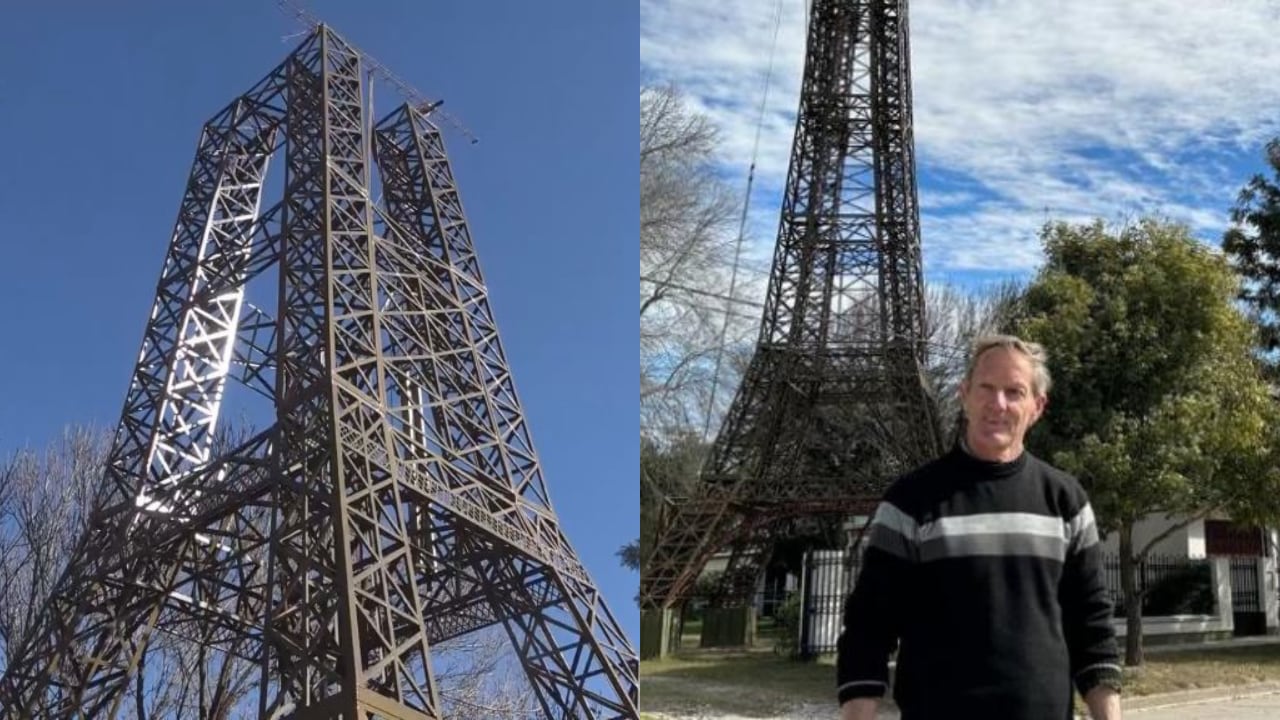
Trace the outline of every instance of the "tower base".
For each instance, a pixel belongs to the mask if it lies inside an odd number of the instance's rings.
[[[704,612],[700,646],[704,648],[717,647],[750,647],[756,642],[756,611],[754,606],[745,605],[740,607],[716,608],[707,608]]]
[[[641,612],[640,646],[639,656],[641,660],[661,659],[672,655],[680,646],[680,638],[682,627],[680,608],[665,608],[656,610],[646,610]]]

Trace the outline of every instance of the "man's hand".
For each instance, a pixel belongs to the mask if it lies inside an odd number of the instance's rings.
[[[1092,720],[1121,720],[1120,696],[1113,688],[1100,685],[1091,689],[1085,697],[1085,701],[1089,709],[1089,713]]]
[[[874,720],[880,700],[877,698],[854,698],[844,703],[840,708],[841,714],[841,720]]]

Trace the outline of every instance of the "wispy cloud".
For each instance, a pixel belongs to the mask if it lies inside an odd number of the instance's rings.
[[[1205,240],[1214,242],[1226,225],[1228,208],[1247,176],[1261,168],[1261,145],[1280,130],[1280,47],[1271,39],[1280,22],[1280,5],[1262,0],[1219,2],[1083,0],[918,0],[911,9],[915,130],[926,267],[931,274],[973,270],[1028,272],[1041,260],[1036,231],[1046,219],[1115,220],[1153,212],[1188,223]],[[778,10],[781,6],[771,87],[761,132],[751,226],[756,262],[768,258],[789,157],[802,70],[806,13],[805,0],[741,0],[642,0],[640,50],[645,79],[678,84],[696,108],[707,113],[722,130],[724,173],[742,183],[751,155]]]

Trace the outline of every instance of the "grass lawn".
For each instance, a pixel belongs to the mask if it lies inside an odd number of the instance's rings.
[[[640,665],[641,709],[646,712],[689,713],[710,711],[760,717],[782,713],[800,703],[832,703],[835,678],[834,656],[813,662],[796,662],[772,651],[779,631],[767,621],[761,623],[756,645],[749,649],[699,649],[700,624],[691,620],[685,624],[680,653],[658,661],[642,661]]]
[[[640,673],[641,707],[644,711],[672,712],[713,711],[763,717],[780,714],[800,703],[834,702],[835,671],[833,658],[806,663],[790,661],[765,649],[756,648],[749,651],[692,651],[659,661],[641,663]]]
[[[1268,681],[1280,681],[1280,643],[1247,647],[1157,652],[1148,651],[1145,664],[1137,669],[1126,668],[1126,694],[1144,695],[1203,688],[1245,684]]]
[[[713,712],[763,718],[781,714],[801,704],[830,704],[834,714],[835,658],[824,658],[814,662],[796,662],[772,652],[773,634],[764,629],[756,646],[750,649],[699,649],[696,629],[687,627],[680,653],[661,661],[641,661],[641,709],[648,713],[656,712],[686,714]],[[1125,696],[1139,696],[1183,690],[1280,680],[1280,643],[1250,647],[1148,652],[1143,668],[1126,670]]]

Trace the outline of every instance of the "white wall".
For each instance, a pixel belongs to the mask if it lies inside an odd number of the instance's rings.
[[[1277,560],[1273,552],[1271,557],[1262,558],[1262,567],[1260,575],[1263,591],[1262,595],[1268,633],[1280,633],[1280,574],[1277,570]],[[1280,535],[1276,530],[1268,530],[1267,539],[1270,548],[1279,547]]]
[[[699,574],[699,578],[712,573],[722,573],[727,567],[730,556],[729,552],[721,552],[713,556],[706,564],[703,569]]]
[[[1197,520],[1188,526],[1185,530],[1187,537],[1187,556],[1190,558],[1203,558],[1207,556],[1206,544],[1205,525],[1204,520]]]
[[[1197,520],[1185,527],[1174,531],[1153,548],[1152,554],[1196,558],[1205,558],[1205,536],[1204,521]],[[1155,537],[1182,520],[1170,519],[1165,516],[1152,516],[1139,521],[1134,528],[1134,545],[1135,551],[1139,550]],[[1103,552],[1109,554],[1119,553],[1119,532],[1112,532],[1101,542]]]

